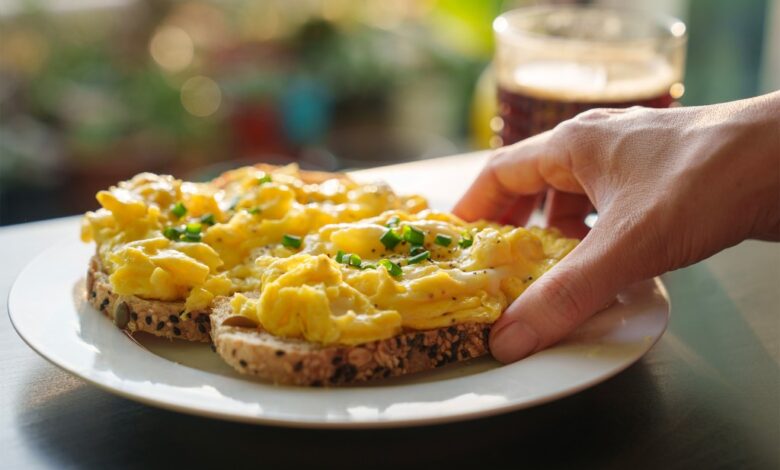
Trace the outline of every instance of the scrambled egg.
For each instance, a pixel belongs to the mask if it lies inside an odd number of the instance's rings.
[[[168,301],[186,300],[186,312],[206,308],[215,296],[255,289],[259,286],[260,276],[251,253],[261,247],[277,244],[287,238],[294,240],[327,224],[356,220],[377,215],[387,210],[398,209],[416,212],[426,207],[426,201],[418,196],[400,197],[384,184],[360,185],[347,178],[335,178],[308,184],[295,165],[268,173],[256,167],[247,167],[228,172],[210,183],[189,183],[167,176],[144,173],[96,195],[101,209],[85,214],[82,226],[82,241],[96,241],[98,255],[114,291],[121,295],[134,295],[147,299]],[[277,246],[271,251],[290,254],[288,248]]]
[[[278,336],[295,337],[325,344],[355,344],[392,337],[404,329],[431,329],[463,322],[491,322],[535,280],[576,246],[577,240],[564,238],[555,230],[517,228],[486,223],[468,224],[449,214],[427,211],[417,214],[389,211],[377,217],[357,222],[327,225],[304,238],[300,251],[289,256],[281,256],[277,253],[260,253],[254,263],[262,274],[258,298],[236,294],[231,301],[233,311]]]
[[[268,173],[254,166],[234,170],[209,183],[189,183],[169,177],[144,173],[96,195],[102,209],[86,214],[82,227],[82,240],[96,241],[98,255],[115,293],[165,301],[185,301],[185,312],[208,308],[215,296],[230,296],[234,314],[279,336],[305,339],[324,344],[356,344],[390,337],[405,329],[431,329],[464,322],[493,322],[529,285],[576,246],[577,240],[563,238],[557,231],[534,228],[526,229],[481,222],[469,224],[450,214],[426,210],[426,201],[418,196],[397,197],[385,184],[360,185],[344,177],[308,183],[294,165]]]

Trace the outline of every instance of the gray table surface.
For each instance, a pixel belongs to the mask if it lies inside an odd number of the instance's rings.
[[[3,300],[0,326],[0,468],[43,468],[141,466],[299,467],[303,464],[323,466],[418,467],[448,462],[493,467],[640,468],[780,468],[780,244],[749,241],[721,253],[704,262],[663,276],[672,300],[671,325],[664,337],[642,360],[614,378],[581,393],[539,407],[475,421],[419,428],[369,431],[333,431],[286,429],[224,422],[157,409],[115,396],[57,369],[28,348],[12,329]],[[3,263],[0,272],[0,298],[5,299],[17,272],[37,253],[77,227],[73,218],[1,228],[0,239]]]

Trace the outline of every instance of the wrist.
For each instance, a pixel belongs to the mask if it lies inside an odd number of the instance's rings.
[[[753,225],[749,237],[758,239],[780,241],[780,92],[775,92],[746,101],[750,107],[747,114],[754,116],[755,130],[749,138],[758,139],[764,143],[756,149],[755,162],[750,162],[758,168],[764,170],[763,177],[756,181],[757,197],[755,202],[756,212]]]

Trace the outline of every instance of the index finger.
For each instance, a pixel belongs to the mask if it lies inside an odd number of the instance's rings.
[[[505,214],[511,205],[516,204],[519,196],[535,195],[545,189],[547,185],[539,167],[542,157],[549,157],[560,151],[550,144],[552,131],[548,131],[500,149],[494,154],[469,188],[454,207],[453,212],[464,220],[471,221],[479,219],[495,220]],[[519,200],[527,200],[529,205],[533,203],[533,198],[522,198]]]

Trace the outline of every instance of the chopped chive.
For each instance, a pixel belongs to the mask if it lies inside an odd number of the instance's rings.
[[[371,269],[375,269],[378,267],[374,264],[370,263],[363,263],[360,267],[361,270]]]
[[[163,235],[170,240],[174,241],[178,241],[180,238],[183,232],[179,229],[175,227],[168,227],[163,231]]]
[[[401,238],[391,227],[381,236],[380,240],[385,247],[389,250],[393,249],[401,242]]]
[[[337,254],[335,258],[336,262],[338,263],[342,263],[343,259],[346,254],[343,250],[338,250]]]
[[[448,247],[452,242],[452,238],[450,236],[442,234],[438,234],[435,238],[434,242],[439,245],[444,247]]]
[[[403,231],[403,238],[410,243],[416,245],[422,245],[424,242],[424,232],[410,225],[405,225]]]
[[[389,219],[388,220],[386,224],[387,227],[397,227],[400,221],[399,217],[395,216],[394,216]]]
[[[177,202],[171,210],[171,212],[176,218],[180,218],[184,216],[187,212],[187,210],[185,206],[184,206],[182,202]]]
[[[395,277],[400,276],[403,272],[400,266],[393,262],[387,259],[382,259],[377,263],[382,266],[386,269],[388,273]]]
[[[250,214],[254,215],[259,213],[262,212],[261,208],[257,207],[253,207],[245,210]]]
[[[270,174],[265,174],[264,176],[257,179],[257,184],[260,185],[272,182],[272,178]]]
[[[460,240],[458,245],[462,248],[467,248],[473,245],[473,238],[468,237],[464,235]]]
[[[209,225],[213,225],[217,223],[216,222],[214,215],[210,213],[203,215],[200,219],[201,223]]]
[[[288,248],[293,248],[297,249],[300,248],[302,241],[301,237],[293,235],[284,234],[282,238],[282,245]]]
[[[202,225],[203,224],[194,222],[192,223],[188,223],[186,226],[185,230],[187,234],[200,234],[202,229]]]
[[[361,266],[362,262],[361,257],[356,254],[351,254],[348,264],[352,266],[359,267]]]
[[[230,206],[229,206],[228,210],[235,210],[240,201],[240,198],[237,196],[233,198],[233,199]]]
[[[424,251],[407,259],[407,264],[416,264],[421,262],[427,259],[429,259],[430,255],[429,251],[426,250]]]
[[[426,251],[424,247],[420,245],[415,245],[411,247],[410,251],[410,255],[414,256]]]
[[[186,232],[182,235],[181,239],[182,241],[193,242],[200,242],[201,240],[201,233],[196,233]]]

